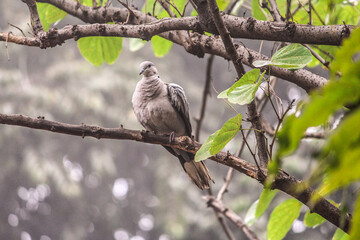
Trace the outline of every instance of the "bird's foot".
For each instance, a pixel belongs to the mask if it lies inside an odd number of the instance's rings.
[[[150,133],[150,131],[146,130],[142,130],[141,133],[142,137],[144,137]]]
[[[169,140],[170,144],[174,143],[175,139],[175,135],[174,131],[172,132],[171,132],[169,136]]]

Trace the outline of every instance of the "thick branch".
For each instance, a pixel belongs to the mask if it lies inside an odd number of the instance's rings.
[[[75,125],[46,120],[40,117],[36,119],[21,115],[12,115],[0,114],[0,124],[14,125],[43,130],[59,133],[84,137],[87,136],[94,137],[98,139],[104,138],[109,139],[124,139],[154,144],[159,144],[178,148],[195,154],[201,145],[188,137],[177,137],[170,145],[168,136],[161,135],[157,135],[143,131],[139,131],[120,128],[102,128],[97,126]],[[342,221],[343,216],[340,210],[333,205],[323,197],[317,196],[319,200],[315,205],[310,204],[311,197],[316,194],[312,189],[308,187],[301,181],[296,179],[285,172],[280,170],[271,188],[280,190],[299,200],[310,208],[314,212],[320,215],[336,226],[347,232],[349,231],[351,217],[347,214]],[[224,165],[231,167],[240,172],[258,181],[264,185],[267,174],[267,169],[262,169],[264,175],[260,174],[256,166],[240,158],[228,154],[223,151],[210,158],[210,159]]]
[[[5,41],[44,48],[60,45],[65,41],[72,38],[76,40],[81,37],[92,36],[109,36],[130,37],[148,39],[157,34],[180,45],[184,44],[174,31],[169,30],[193,29],[194,31],[199,30],[199,26],[197,17],[187,17],[179,19],[166,19],[158,20],[152,16],[147,16],[139,11],[133,10],[135,16],[128,20],[128,9],[108,8],[92,8],[81,5],[75,1],[63,0],[40,0],[43,2],[48,2],[87,22],[102,22],[111,20],[123,22],[128,21],[134,24],[142,24],[147,20],[151,24],[139,25],[115,25],[101,24],[68,26],[61,29],[51,29],[49,32],[42,34],[40,38],[29,38],[0,33],[0,41]],[[272,66],[269,73],[274,76],[293,82],[307,91],[323,86],[328,80],[306,70],[291,71]],[[201,57],[206,53],[217,55],[229,59],[230,57],[225,50],[223,46],[222,41],[214,37],[192,33],[191,35],[192,51],[190,53]],[[252,67],[253,60],[267,60],[267,57],[257,52],[235,44],[235,47],[243,63]],[[226,23],[227,14],[223,18]],[[236,21],[241,18],[235,17]],[[264,66],[263,70],[267,69]]]
[[[244,67],[233,43],[233,41],[228,30],[227,29],[220,14],[220,13],[216,0],[207,0],[208,2],[209,11],[211,12],[212,17],[214,20],[216,28],[219,33],[226,51],[231,60],[232,61],[237,72],[238,78],[240,78],[246,73]]]
[[[244,18],[224,14],[223,20],[232,38],[241,38],[289,42],[311,44],[334,45],[340,45],[343,39],[349,36],[351,30],[354,29],[354,26],[348,25],[313,26],[290,23],[280,23],[268,21],[260,21],[253,18]],[[105,8],[104,7],[96,8],[87,7],[70,0],[38,0],[38,2],[44,2],[49,3],[88,23],[104,23],[116,21],[117,22],[126,22],[128,15],[128,10],[124,8],[115,8],[111,7]],[[209,24],[209,27],[200,26],[200,22],[198,17],[185,17],[187,18],[173,19],[174,25],[180,25],[173,29],[166,30],[183,30],[204,31],[216,34],[216,32],[213,25]],[[134,16],[127,22],[130,24],[142,24],[149,22],[157,21],[156,17],[148,16],[140,11],[133,9]]]
[[[68,26],[58,30],[52,29],[42,35],[40,39],[16,36],[11,34],[7,41],[30,46],[35,46],[43,48],[52,47],[60,45],[65,41],[72,38],[76,40],[81,37],[92,36],[111,36],[128,37],[148,39],[162,31],[158,29],[172,24],[172,20],[161,20],[157,22],[145,25],[132,26],[128,25],[115,25],[103,24],[81,25]],[[292,71],[272,66],[269,72],[272,75],[292,82],[307,91],[320,87],[326,84],[326,79],[303,69]],[[202,56],[206,53],[220,56],[229,59],[230,58],[225,49],[221,40],[214,37],[192,33],[191,40],[195,47],[195,51],[190,53],[198,56]],[[234,45],[239,55],[242,56],[242,62],[248,66],[252,66],[252,62],[256,60],[268,60],[269,58],[257,52],[236,44]],[[183,42],[176,34],[176,32],[170,31],[159,35],[178,44],[182,46]],[[0,40],[6,41],[8,34],[0,33]],[[267,70],[269,67],[263,67],[263,70]]]

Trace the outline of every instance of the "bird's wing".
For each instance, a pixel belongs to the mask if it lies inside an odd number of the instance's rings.
[[[174,108],[180,115],[185,123],[187,135],[191,137],[192,129],[189,116],[189,108],[187,100],[184,91],[182,87],[176,84],[172,83],[168,84],[167,83],[168,95],[169,99],[171,103],[171,104]]]

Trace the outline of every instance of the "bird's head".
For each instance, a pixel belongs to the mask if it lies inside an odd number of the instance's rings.
[[[150,77],[158,74],[158,72],[155,66],[152,62],[148,61],[147,61],[140,63],[140,71],[139,75],[141,75],[141,74],[145,76],[146,77]]]

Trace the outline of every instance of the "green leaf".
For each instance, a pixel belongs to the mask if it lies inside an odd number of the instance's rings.
[[[357,126],[360,121],[360,109],[358,109],[346,117],[332,134],[329,138],[327,143],[324,149],[324,153],[328,155],[329,154],[333,154],[332,157],[343,158],[345,162],[340,161],[338,162],[333,162],[336,171],[343,164],[348,160],[344,157],[349,152],[355,151],[359,148],[358,144],[360,140],[360,131]]]
[[[227,95],[228,95],[235,89],[241,86],[248,84],[252,84],[256,83],[257,79],[258,79],[260,74],[260,70],[258,69],[251,69],[253,70],[249,71],[242,76],[237,82],[230,87]],[[263,75],[265,73],[264,71]]]
[[[256,67],[261,67],[267,65],[273,65],[278,67],[285,68],[292,70],[295,70],[300,69],[304,67],[309,63],[312,61],[312,56],[309,50],[301,45],[302,44],[292,44],[282,48],[275,53],[269,61],[262,60],[254,61],[253,64]]]
[[[324,60],[330,62],[330,63],[334,60],[329,56],[335,56],[335,52],[340,48],[337,46],[332,46],[322,45],[318,45],[319,50],[314,48],[313,50],[322,57],[323,57]],[[320,64],[320,63],[314,56],[312,62],[311,62],[306,66],[310,67],[314,67]],[[329,54],[326,54],[327,53]]]
[[[329,169],[327,175],[325,179],[319,188],[319,193],[320,191],[322,195],[326,195],[339,188],[347,185],[351,183],[360,179],[360,148],[348,150],[338,161],[339,165],[335,168]]]
[[[256,82],[260,74],[260,70],[258,69],[253,69],[245,74],[232,86],[228,89],[222,92],[218,95],[218,98],[228,98],[229,102],[242,105],[252,102],[255,97],[255,94],[258,89],[258,88],[261,83],[261,81],[265,72],[261,75],[259,80],[256,84]],[[225,96],[225,91],[226,91],[227,96]]]
[[[104,62],[111,64],[115,62],[119,55],[122,49],[122,38],[116,37],[86,37],[78,40],[78,47],[83,57],[91,63],[96,66],[100,66]]]
[[[360,28],[356,28],[351,34],[350,37],[345,39],[343,43],[343,46],[336,52],[335,59],[331,65],[331,70],[333,78],[337,73],[337,72],[341,72],[342,74],[342,78],[347,78],[349,74],[350,79],[351,78],[356,77],[359,79],[359,75],[355,75],[360,72],[359,65],[360,67],[360,62],[358,61],[354,62],[353,59],[353,55],[358,53],[360,50],[360,44],[356,44],[360,42]]]
[[[326,222],[326,218],[325,220],[323,217],[316,213],[311,213],[310,210],[308,210],[305,215],[304,218],[304,223],[307,227],[312,228],[314,228]]]
[[[254,100],[256,91],[257,91],[259,86],[261,83],[261,81],[257,82],[259,83],[247,84],[243,85],[236,88],[232,91],[229,93],[228,98],[229,102],[236,104],[243,105],[251,103]]]
[[[272,200],[275,196],[277,194],[278,190],[272,190],[265,188],[262,192],[260,196],[258,205],[257,205],[255,217],[257,218],[261,217],[268,207]]]
[[[278,50],[272,57],[271,59],[272,65],[276,65],[276,66],[293,70],[300,69],[306,66],[312,60],[312,56],[309,50],[300,44],[291,44]]]
[[[194,9],[193,9],[190,15],[191,16],[197,16],[198,14],[196,10]]]
[[[252,63],[254,67],[255,67],[259,68],[267,65],[271,65],[272,62],[267,60],[257,60]]]
[[[330,16],[329,20],[329,24],[343,24],[343,22],[350,25],[355,25],[358,23],[359,19],[359,15],[360,13],[358,9],[353,6],[349,5],[340,4],[336,4],[332,10]]]
[[[252,9],[252,15],[255,19],[260,20],[267,20],[267,18],[263,11],[262,10],[262,9],[259,3],[259,0],[252,0],[252,6],[251,11]]]
[[[349,79],[347,80],[333,81],[327,84],[321,92],[315,92],[312,94],[308,105],[306,105],[301,116],[297,117],[291,115],[285,119],[283,126],[278,136],[280,145],[279,146],[276,157],[281,157],[292,153],[297,147],[306,129],[312,126],[318,126],[325,123],[333,113],[347,103],[356,102],[360,97],[360,81],[353,79]]]
[[[216,0],[218,6],[220,11],[224,11],[230,2],[230,0]]]
[[[146,0],[144,5],[142,9],[143,12],[153,14],[156,16],[162,12],[163,10],[163,9],[160,3],[155,0]],[[155,9],[154,7],[155,5]]]
[[[247,104],[253,101],[255,97],[255,94],[258,89],[265,72],[260,76],[260,78],[256,84],[256,82],[259,75],[260,71],[259,69],[253,69],[245,74],[242,78],[231,87],[228,92],[228,98],[229,102],[236,104],[243,105]]]
[[[335,59],[331,65],[332,79],[322,90],[312,93],[309,102],[303,109],[302,114],[298,117],[290,116],[286,119],[278,136],[279,140],[279,147],[275,157],[276,162],[282,157],[293,152],[297,147],[304,133],[308,127],[321,125],[326,123],[331,115],[344,106],[351,104],[356,103],[360,100],[360,61],[353,59],[360,50],[360,46],[357,44],[360,40],[360,29],[355,29],[349,39],[344,40],[344,44],[336,54]],[[322,163],[315,172],[326,173],[323,183],[320,186],[318,191],[323,195],[328,194],[337,189],[360,179],[360,164],[358,160],[360,157],[360,131],[359,127],[360,115],[360,108],[346,115],[336,130],[333,131],[328,139],[322,152]],[[337,74],[339,72],[342,74],[340,80]]]
[[[97,0],[96,2],[96,6],[93,6],[93,0],[83,0],[79,1],[82,2],[80,3],[86,6],[93,7],[100,7],[100,5],[102,6],[106,6],[105,5],[107,1],[108,0]]]
[[[338,228],[333,236],[332,240],[350,240],[350,239],[349,235],[344,232],[344,231],[339,228]]]
[[[157,36],[153,36],[151,40],[152,49],[153,49],[155,56],[160,58],[163,57],[170,51],[173,44],[172,42],[164,38]]]
[[[198,151],[196,152],[195,157],[195,162],[199,162],[203,160],[205,160],[212,156],[212,155],[209,150],[213,141],[215,137],[219,132],[221,130],[217,130],[217,131],[208,137],[208,138]]]
[[[260,200],[256,200],[249,208],[246,214],[244,221],[246,225],[251,226],[256,222],[257,218],[255,215],[256,211],[259,201]]]
[[[183,13],[184,9],[185,6],[187,1],[185,0],[174,0],[173,2],[181,14]],[[171,6],[170,6],[172,10],[178,18],[179,16],[180,18],[180,13],[179,15],[178,11],[174,10],[176,9],[174,8]]]
[[[132,52],[134,52],[139,50],[144,47],[147,42],[147,41],[137,38],[130,38],[129,41],[129,50]]]
[[[221,151],[231,139],[233,139],[240,129],[241,127],[242,116],[241,114],[237,114],[236,116],[230,119],[224,124],[215,137],[213,141],[209,150],[210,154],[214,155]]]
[[[276,207],[271,214],[269,222],[267,228],[267,234],[268,240],[280,240],[284,238],[291,227],[294,220],[298,218],[302,204],[298,200],[294,199],[288,199]]]
[[[217,97],[218,98],[226,98],[229,96],[227,94],[230,88],[229,88],[225,90],[220,93]]]
[[[48,31],[51,25],[52,24],[63,19],[67,14],[67,13],[52,5],[47,3],[36,3],[40,19],[41,22],[45,31]]]
[[[268,207],[270,203],[278,191],[279,190],[276,190],[264,189],[261,194],[259,199],[254,202],[250,207],[247,212],[245,219],[245,223],[250,226],[254,224],[258,218],[260,218]]]
[[[350,240],[359,240],[360,238],[360,195],[358,195],[357,200],[355,204],[354,210],[351,227],[350,232]]]

